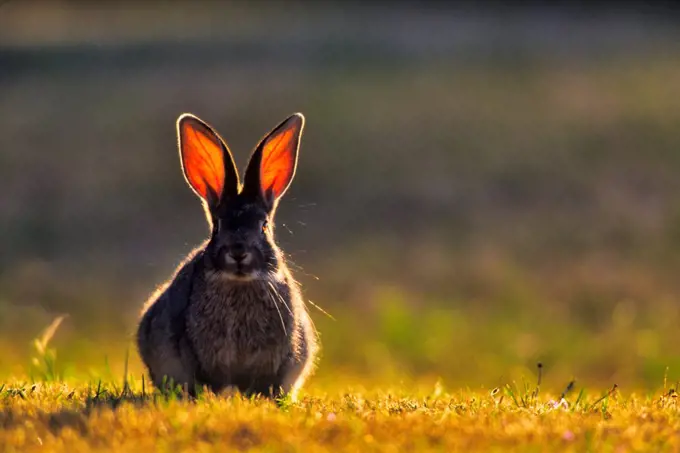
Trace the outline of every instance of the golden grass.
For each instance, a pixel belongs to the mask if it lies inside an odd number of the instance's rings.
[[[610,392],[590,396],[570,395],[560,403],[558,397],[525,391],[521,395],[509,388],[489,392],[462,390],[449,392],[439,386],[426,391],[405,388],[383,389],[335,389],[327,393],[313,389],[296,403],[286,402],[279,404],[263,400],[250,400],[237,396],[204,395],[194,402],[178,399],[168,399],[141,389],[141,382],[135,382],[131,391],[102,386],[60,384],[10,385],[0,390],[0,451],[82,452],[95,451],[133,452],[138,451],[206,452],[223,451],[457,451],[676,451],[680,448],[680,413],[675,389],[665,389],[651,396]]]

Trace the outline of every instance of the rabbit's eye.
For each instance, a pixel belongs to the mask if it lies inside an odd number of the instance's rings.
[[[267,220],[263,220],[265,221],[262,221],[262,232],[265,233],[266,233],[268,225],[268,224]]]

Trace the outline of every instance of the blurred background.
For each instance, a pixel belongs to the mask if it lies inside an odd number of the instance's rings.
[[[52,341],[62,373],[75,378],[122,372],[128,349],[132,374],[143,372],[131,340],[143,301],[208,233],[201,206],[183,181],[176,148],[175,121],[180,112],[192,112],[216,126],[242,167],[259,138],[293,111],[303,111],[307,119],[296,180],[279,208],[277,235],[308,298],[334,317],[309,306],[325,349],[314,385],[346,380],[381,383],[440,378],[449,385],[494,386],[523,376],[532,380],[537,361],[544,362],[547,384],[560,387],[574,376],[582,384],[657,387],[680,376],[680,17],[670,6],[569,7],[475,7],[471,4],[336,2],[241,2],[89,3],[12,0],[0,4],[0,179],[0,376],[30,376],[35,339],[57,315],[69,314]]]

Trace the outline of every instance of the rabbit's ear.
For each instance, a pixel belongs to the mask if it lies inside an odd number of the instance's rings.
[[[260,142],[251,158],[246,171],[245,178],[244,193],[252,196],[261,197],[268,209],[273,209],[277,201],[285,192],[289,186],[295,174],[300,139],[305,122],[304,115],[297,113],[291,116],[275,128]]]
[[[210,209],[214,209],[223,198],[236,195],[238,190],[238,174],[231,154],[226,144],[212,127],[198,118],[190,114],[183,114],[178,119],[177,123],[180,157],[183,171],[186,179],[191,188],[203,199],[207,202]]]

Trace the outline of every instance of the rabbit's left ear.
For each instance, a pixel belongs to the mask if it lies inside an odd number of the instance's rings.
[[[236,195],[238,188],[238,174],[230,152],[226,144],[212,127],[194,115],[184,114],[178,118],[177,125],[180,156],[182,167],[186,180],[195,193],[207,202],[209,209],[214,210],[223,198]]]
[[[254,196],[261,197],[268,209],[272,210],[281,196],[286,192],[295,174],[300,140],[305,121],[304,116],[296,112],[272,130],[260,143],[253,154],[247,167],[245,177],[244,192]]]

